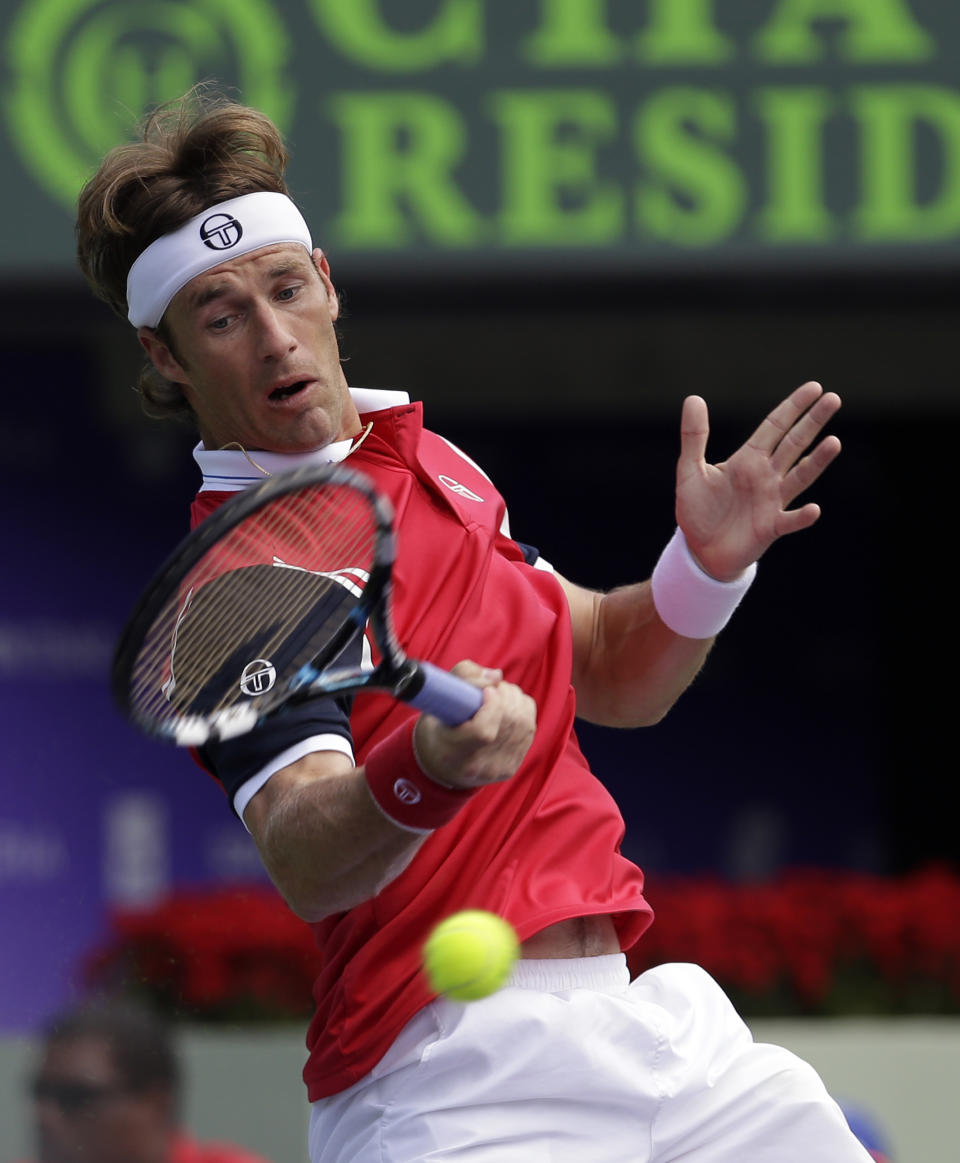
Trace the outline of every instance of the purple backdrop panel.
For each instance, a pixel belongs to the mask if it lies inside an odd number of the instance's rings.
[[[175,458],[166,477],[140,472],[135,457],[120,458],[117,438],[96,422],[91,389],[92,377],[82,352],[44,352],[44,372],[57,385],[55,405],[42,413],[28,393],[8,392],[0,403],[0,419],[14,438],[3,459],[14,466],[19,491],[0,511],[0,538],[15,549],[0,577],[0,915],[5,936],[0,964],[0,1031],[28,1031],[82,988],[82,960],[105,934],[110,905],[149,904],[173,885],[244,879],[262,874],[254,846],[215,783],[182,751],[155,743],[136,733],[113,707],[108,688],[110,658],[117,634],[143,583],[187,527],[187,502],[195,483],[188,452]],[[35,362],[30,353],[5,352],[13,381],[29,377]]]

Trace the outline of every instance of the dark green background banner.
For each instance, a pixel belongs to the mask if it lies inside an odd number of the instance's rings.
[[[323,248],[352,273],[413,269],[447,275],[509,269],[635,273],[708,270],[932,268],[952,264],[960,252],[960,5],[936,0],[5,0],[0,21],[2,44],[2,273],[13,275],[66,272],[72,265],[72,204],[79,186],[108,147],[126,139],[142,110],[210,77],[278,119],[295,151],[290,181]]]

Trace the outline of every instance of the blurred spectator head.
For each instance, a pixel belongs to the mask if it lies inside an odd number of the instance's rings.
[[[178,1115],[179,1069],[170,1034],[164,1024],[149,1011],[125,1002],[95,1002],[57,1015],[45,1026],[37,1071],[31,1081],[38,1163],[163,1163],[167,1158]]]

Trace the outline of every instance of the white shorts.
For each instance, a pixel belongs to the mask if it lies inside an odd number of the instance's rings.
[[[813,1068],[782,1048],[757,1043],[713,978],[694,964],[669,964],[650,970],[631,983],[623,954],[573,960],[520,961],[507,987],[484,1000],[467,1004],[438,999],[413,1018],[372,1073],[349,1089],[312,1105],[309,1139],[311,1163],[423,1163],[440,1160],[468,1163],[812,1163],[869,1163],[869,1156],[853,1135]]]

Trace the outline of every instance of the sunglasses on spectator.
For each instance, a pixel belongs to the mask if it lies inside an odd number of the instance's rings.
[[[119,1085],[97,1085],[84,1082],[58,1081],[40,1078],[35,1078],[30,1085],[30,1092],[35,1102],[47,1102],[57,1106],[64,1114],[73,1115],[84,1113],[110,1099],[129,1093],[129,1088]]]

